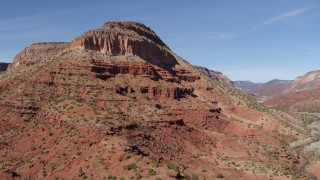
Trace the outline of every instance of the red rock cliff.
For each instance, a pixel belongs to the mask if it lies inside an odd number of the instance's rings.
[[[85,33],[71,42],[69,48],[74,49],[81,49],[96,50],[109,55],[122,55],[131,56],[135,55],[140,57],[152,63],[159,65],[173,65],[177,63],[177,62],[173,54],[170,50],[154,32],[149,28],[144,25],[139,23],[129,22],[109,22],[104,24],[101,28],[95,30],[89,31]]]

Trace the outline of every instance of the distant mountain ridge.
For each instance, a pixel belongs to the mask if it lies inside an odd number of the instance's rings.
[[[288,107],[294,110],[298,111],[319,112],[320,106],[320,70],[314,70],[316,71],[311,71],[302,76],[298,76],[295,80],[278,80],[276,79],[263,84],[255,83],[244,81],[238,81],[234,82],[235,86],[249,92],[255,94],[259,98],[264,98],[264,105],[279,106],[283,106]]]
[[[195,66],[198,70],[206,75],[212,79],[216,80],[220,82],[226,83],[230,85],[233,84],[231,80],[225,75],[222,72],[211,70],[205,67],[201,66]]]
[[[274,94],[287,88],[288,84],[292,82],[293,81],[287,80],[283,80],[276,79],[263,83],[255,83],[248,81],[236,81],[232,83],[237,87],[246,91],[248,91],[255,94],[255,95],[259,97],[264,96],[273,96]]]
[[[271,98],[264,102],[265,105],[285,106],[295,111],[319,112],[320,112],[320,70],[315,71],[311,71],[302,76],[297,77],[295,80],[288,84],[288,86],[283,90],[278,92]]]
[[[248,90],[251,91],[253,89],[257,88],[257,87],[262,85],[264,83],[256,83],[249,81],[233,81],[234,86],[238,87],[239,88],[244,90]]]

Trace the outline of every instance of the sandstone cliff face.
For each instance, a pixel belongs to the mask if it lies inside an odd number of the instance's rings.
[[[91,71],[99,78],[105,80],[109,78],[113,77],[118,74],[129,74],[133,76],[139,76],[148,77],[152,80],[158,81],[159,80],[163,80],[169,82],[173,82],[180,83],[181,81],[192,82],[200,79],[200,77],[194,73],[185,69],[170,69],[170,71],[166,69],[161,68],[154,66],[150,63],[146,62],[133,62],[111,63],[104,63],[100,61],[93,61],[94,66],[91,67]]]
[[[69,43],[59,42],[44,42],[40,43],[35,43],[26,48],[16,56],[15,57],[11,65],[9,66],[8,70],[10,70],[22,65],[23,66],[28,66],[36,64],[58,53],[67,48],[68,44]]]
[[[172,66],[178,63],[177,62],[175,57],[170,50],[154,32],[144,25],[139,23],[125,22],[112,22],[104,24],[101,28],[95,30],[89,31],[85,33],[71,42],[69,48],[74,49],[81,49],[96,50],[109,55],[121,55],[132,56],[136,55],[146,60],[159,66]]]

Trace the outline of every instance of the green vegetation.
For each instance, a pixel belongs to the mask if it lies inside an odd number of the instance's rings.
[[[32,120],[29,118],[24,118],[23,121],[26,122],[30,122]]]
[[[224,178],[224,175],[220,173],[219,173],[215,176],[220,179]]]
[[[163,165],[157,161],[154,157],[149,157],[149,158],[151,161],[152,166],[155,167],[159,167]]]
[[[47,173],[45,167],[42,169],[42,175],[43,177],[47,177]]]
[[[128,170],[129,171],[135,169],[137,169],[137,165],[134,163],[130,163],[132,164],[125,165],[123,166],[123,170]]]
[[[117,180],[117,177],[116,176],[108,175],[107,179],[112,180]]]
[[[149,169],[147,175],[148,177],[156,175],[156,173],[153,169]]]
[[[270,108],[278,110],[285,112],[290,112],[290,108],[287,106],[274,106]]]
[[[177,172],[179,172],[179,167],[177,165],[173,164],[169,164],[167,165],[168,169],[171,169]]]

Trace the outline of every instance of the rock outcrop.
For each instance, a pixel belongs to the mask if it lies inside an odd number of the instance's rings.
[[[67,48],[68,44],[69,43],[61,42],[44,42],[40,43],[35,43],[26,48],[16,56],[15,57],[12,63],[9,67],[8,70],[10,70],[22,65],[23,66],[30,66],[38,63],[62,51]]]
[[[96,50],[109,55],[119,55],[132,56],[136,55],[150,62],[159,66],[170,67],[178,63],[174,55],[170,50],[154,32],[149,28],[144,25],[139,23],[129,22],[110,22],[105,24],[100,28],[95,30],[89,31],[85,33],[71,42],[69,48],[74,49],[81,49]]]
[[[95,76],[101,79],[105,80],[109,78],[113,77],[118,74],[128,74],[134,76],[139,76],[148,77],[153,80],[157,81],[160,80],[164,80],[168,82],[175,82],[179,83],[182,81],[193,82],[200,79],[200,77],[190,71],[184,69],[168,70],[154,66],[147,62],[132,62],[110,63],[105,63],[97,61],[93,61],[94,66],[91,67],[91,72],[95,74]]]
[[[232,85],[232,81],[226,76],[222,73],[218,71],[210,70],[208,68],[201,66],[195,66],[199,71],[205,74],[212,79],[216,80],[220,82],[226,83],[230,85]]]

